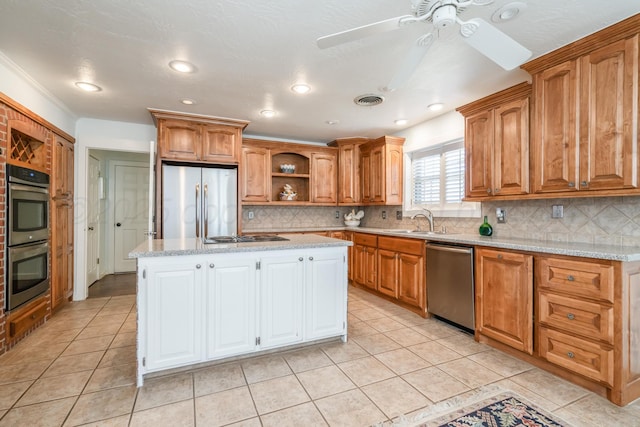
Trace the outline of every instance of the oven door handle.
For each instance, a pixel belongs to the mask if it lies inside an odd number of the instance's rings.
[[[14,183],[10,183],[9,186],[9,190],[14,191],[24,191],[41,193],[46,195],[49,194],[49,190],[47,188],[37,187],[36,187],[29,185],[18,184]]]

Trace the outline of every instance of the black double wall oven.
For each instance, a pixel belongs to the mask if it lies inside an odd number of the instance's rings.
[[[5,274],[6,288],[6,310],[10,311],[44,293],[49,289],[49,192],[49,174],[13,165],[7,164],[6,169],[7,184],[6,221],[7,226],[5,234],[6,246],[6,270]]]

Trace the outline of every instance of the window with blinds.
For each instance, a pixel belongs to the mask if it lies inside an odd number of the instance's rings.
[[[408,192],[411,196],[411,200],[406,200],[405,209],[409,211],[428,208],[433,212],[440,212],[442,216],[478,216],[475,211],[479,209],[479,204],[462,202],[464,195],[465,156],[463,140],[444,144],[415,152],[410,155],[411,163],[409,180],[411,187]]]

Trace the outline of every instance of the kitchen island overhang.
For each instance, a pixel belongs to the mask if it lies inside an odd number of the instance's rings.
[[[144,374],[247,355],[338,337],[347,341],[347,248],[352,242],[314,235],[293,235],[285,235],[286,241],[218,244],[204,244],[198,239],[149,240],[140,245],[129,254],[137,259],[137,383],[142,386]]]

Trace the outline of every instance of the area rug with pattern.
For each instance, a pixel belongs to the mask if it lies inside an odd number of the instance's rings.
[[[512,391],[502,391],[494,395],[468,396],[464,399],[456,398],[437,404],[410,417],[403,416],[394,420],[392,425],[400,427],[514,427],[522,426],[527,427],[572,427],[572,425],[547,411],[542,409]]]

